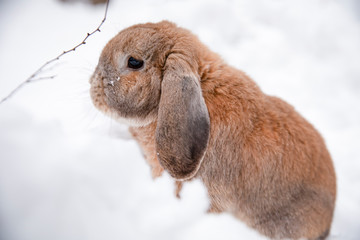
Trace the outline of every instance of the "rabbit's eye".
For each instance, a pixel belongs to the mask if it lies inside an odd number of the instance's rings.
[[[138,60],[132,57],[131,56],[128,60],[128,67],[134,69],[138,69],[142,67],[144,62],[142,60]]]

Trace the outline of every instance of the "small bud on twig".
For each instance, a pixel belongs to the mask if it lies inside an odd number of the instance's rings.
[[[54,58],[48,61],[41,66],[32,74],[25,80],[15,88],[5,97],[0,101],[0,105],[1,104],[10,98],[18,92],[25,84],[34,82],[39,80],[52,79],[56,77],[55,75],[46,77],[35,78],[38,74],[44,70],[49,64],[55,61],[57,61],[64,55],[76,50],[79,46],[86,44],[86,40],[92,35],[97,32],[100,32],[100,27],[102,26],[106,19],[110,0],[107,0],[104,17],[103,18],[101,22],[98,26],[93,32],[89,33],[87,33],[87,36],[83,39],[81,43],[80,43],[70,50],[64,51],[60,54]]]

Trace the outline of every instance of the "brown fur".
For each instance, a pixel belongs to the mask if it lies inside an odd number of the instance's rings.
[[[325,239],[330,229],[336,197],[336,178],[332,162],[323,140],[317,131],[288,104],[278,98],[265,95],[253,81],[242,72],[225,64],[220,57],[201,44],[197,38],[188,31],[168,22],[164,21],[156,24],[151,23],[134,26],[124,30],[112,39],[104,49],[97,68],[91,80],[91,96],[96,107],[114,118],[129,120],[131,132],[140,145],[155,177],[160,175],[165,168],[177,181],[178,195],[182,185],[179,181],[200,178],[207,188],[211,203],[210,212],[229,212],[263,234],[274,239],[292,238]],[[145,64],[143,68],[135,71],[126,68],[126,58],[130,56],[144,60]]]

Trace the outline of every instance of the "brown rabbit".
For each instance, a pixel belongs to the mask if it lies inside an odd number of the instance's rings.
[[[91,79],[91,97],[96,107],[113,118],[127,122],[134,137],[142,147],[145,157],[151,166],[154,177],[161,175],[164,168],[177,182],[180,190],[182,181],[199,177],[207,188],[209,197],[211,201],[210,212],[229,212],[263,234],[273,239],[292,238],[325,239],[329,232],[331,225],[336,196],[336,179],[332,161],[322,138],[316,130],[288,104],[278,98],[265,95],[253,81],[242,72],[227,65],[219,56],[208,49],[192,33],[166,21],[155,24],[151,23],[135,25],[122,31],[107,44],[102,53],[97,67]]]

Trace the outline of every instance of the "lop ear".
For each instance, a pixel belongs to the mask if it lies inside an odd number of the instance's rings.
[[[169,172],[172,177],[179,180],[185,180],[194,176],[199,169],[208,143],[210,131],[210,121],[208,111],[204,100],[202,96],[200,84],[198,77],[194,74],[190,67],[185,61],[169,56],[167,60],[162,82],[157,124],[156,131],[156,150],[160,164]]]

